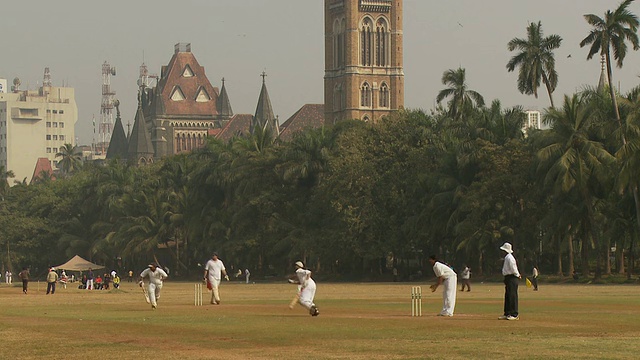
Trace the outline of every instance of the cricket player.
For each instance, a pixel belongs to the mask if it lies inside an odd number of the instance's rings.
[[[438,261],[436,257],[433,255],[429,257],[429,261],[432,266],[438,281],[430,287],[433,293],[435,292],[439,285],[443,284],[443,307],[438,316],[446,316],[450,317],[453,316],[456,302],[457,278],[457,274],[448,266]]]
[[[212,295],[210,303],[218,305],[220,304],[220,298],[218,289],[221,281],[221,275],[229,282],[229,277],[227,274],[226,269],[222,261],[218,258],[218,254],[214,252],[211,259],[206,263],[204,270],[204,281],[208,280],[211,285],[212,289]]]
[[[295,276],[288,281],[291,283],[295,283],[300,284],[299,298],[298,300],[299,304],[308,309],[311,316],[319,316],[319,311],[313,301],[315,296],[316,288],[316,284],[311,277],[311,271],[304,269],[304,264],[300,261],[295,262],[296,271]]]
[[[157,306],[157,300],[159,299],[161,290],[163,285],[163,282],[168,276],[165,271],[154,263],[150,263],[147,269],[143,270],[140,276],[139,280],[139,284],[142,288],[144,278],[148,278],[147,292],[148,292],[149,299],[153,309],[155,310]]]

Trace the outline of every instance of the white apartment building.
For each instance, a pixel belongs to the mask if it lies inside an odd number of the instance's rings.
[[[47,158],[53,169],[57,169],[57,163],[59,159],[55,156],[65,144],[75,142],[75,127],[78,117],[78,112],[73,88],[50,86],[50,82],[36,90],[23,90],[13,89],[7,92],[5,79],[0,79],[4,92],[0,92],[0,165],[16,174],[14,180],[21,182],[25,180],[29,184],[32,178],[38,158]],[[9,180],[10,185],[14,184],[13,180]]]
[[[526,118],[524,125],[524,129],[525,131],[530,128],[537,129],[541,129],[542,127],[542,121],[541,114],[539,111],[533,110],[527,110],[526,112],[525,110]]]

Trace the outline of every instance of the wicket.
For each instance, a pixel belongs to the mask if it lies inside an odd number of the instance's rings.
[[[422,316],[422,291],[420,286],[413,286],[411,292],[412,307],[411,308],[411,316]]]
[[[194,286],[194,305],[197,306],[202,306],[203,302],[202,284],[200,283],[196,283]]]

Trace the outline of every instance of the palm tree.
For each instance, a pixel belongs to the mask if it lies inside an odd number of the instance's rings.
[[[519,50],[518,54],[511,58],[507,65],[508,72],[514,71],[516,67],[519,67],[518,83],[518,89],[521,93],[529,95],[533,94],[538,99],[538,90],[541,81],[545,83],[552,107],[554,107],[552,94],[557,85],[558,79],[558,75],[555,69],[555,62],[553,50],[560,47],[562,39],[559,35],[551,35],[545,38],[541,27],[541,22],[535,23],[532,22],[527,28],[527,39],[517,38],[512,39],[508,44],[508,51]]]
[[[459,118],[473,107],[475,101],[475,107],[480,107],[484,106],[484,98],[476,91],[468,89],[468,85],[466,83],[466,78],[465,69],[461,67],[457,69],[450,69],[444,72],[442,78],[442,83],[448,86],[448,88],[441,90],[438,94],[436,100],[439,104],[444,98],[450,97],[449,106],[449,115],[454,118]]]
[[[596,215],[595,205],[598,190],[603,187],[611,173],[609,165],[616,159],[605,149],[603,144],[592,139],[593,120],[583,99],[575,94],[571,97],[565,95],[563,107],[557,110],[553,108],[549,109],[546,116],[553,125],[550,135],[549,144],[541,149],[538,153],[540,164],[538,168],[544,175],[544,184],[553,192],[555,199],[572,199],[576,208],[575,212],[582,214],[580,222],[583,239],[583,273],[588,274],[587,248],[597,240],[594,231]],[[600,268],[600,261],[598,261],[598,275]]]
[[[599,53],[605,57],[609,84],[610,95],[614,104],[616,119],[619,123],[621,119],[613,85],[611,62],[611,50],[619,68],[621,68],[627,53],[627,41],[631,42],[634,50],[638,50],[640,45],[637,33],[639,24],[637,16],[628,10],[629,5],[635,0],[624,0],[615,11],[608,10],[605,14],[604,19],[594,14],[590,14],[584,15],[587,22],[593,27],[588,36],[583,39],[580,43],[581,47],[591,45],[588,53],[587,60],[591,59],[595,54]]]
[[[8,179],[11,178],[15,177],[15,175],[12,170],[7,170],[6,171],[4,166],[0,165],[0,197],[3,198],[6,194],[9,188],[9,184]]]
[[[82,163],[82,155],[78,147],[71,144],[64,144],[64,146],[60,148],[60,152],[56,153],[56,158],[62,158],[59,162],[59,167],[62,169],[63,173],[68,174],[77,170],[81,167]]]

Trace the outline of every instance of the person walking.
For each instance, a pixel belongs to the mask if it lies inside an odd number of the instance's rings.
[[[129,270],[128,275],[128,282],[132,282],[133,280],[133,271],[131,270]]]
[[[506,241],[500,248],[502,250],[506,253],[504,260],[502,271],[504,278],[505,289],[504,306],[504,314],[498,318],[504,320],[519,320],[518,303],[518,287],[519,279],[521,279],[521,275],[518,270],[516,259],[513,255],[512,245]]]
[[[218,254],[214,252],[211,259],[206,263],[204,270],[204,280],[207,281],[208,280],[211,285],[212,294],[211,299],[209,303],[219,305],[220,303],[219,287],[221,280],[222,275],[228,282],[229,279],[223,262],[218,258]]]
[[[88,270],[86,282],[86,290],[93,290],[94,288],[94,275],[91,267]]]
[[[538,284],[539,270],[538,272],[537,266],[534,265],[532,273],[532,277],[531,281],[533,286],[533,290],[536,291],[538,291]]]
[[[312,272],[304,268],[304,264],[300,261],[295,262],[296,273],[289,280],[290,283],[300,284],[298,299],[298,303],[302,306],[306,308],[311,316],[319,316],[319,310],[315,304],[314,299],[316,291],[316,284],[311,276]]]
[[[461,291],[464,292],[465,287],[467,288],[467,292],[470,292],[470,277],[471,271],[470,273],[470,269],[465,263],[462,273],[461,272],[462,286]]]
[[[437,282],[430,286],[432,292],[435,292],[439,285],[443,285],[443,306],[438,316],[445,316],[452,317],[455,309],[457,284],[457,275],[449,266],[437,260],[436,256],[433,255],[429,257],[429,261],[437,278]]]
[[[163,286],[163,282],[168,276],[165,271],[154,263],[150,263],[147,269],[143,270],[140,276],[139,280],[139,284],[142,288],[143,284],[144,278],[148,278],[147,290],[148,296],[153,310],[157,309],[157,302],[160,297],[160,293]]]
[[[249,284],[250,280],[250,275],[251,275],[249,270],[247,267],[245,270],[245,274],[246,284]]]
[[[23,288],[23,293],[26,294],[27,294],[29,278],[30,278],[30,274],[28,269],[27,267],[23,267],[22,271],[18,274],[18,277],[22,280]]]
[[[54,267],[51,267],[47,275],[47,288],[46,292],[47,296],[50,292],[53,296],[54,292],[55,294],[56,284],[58,280],[58,275]]]

